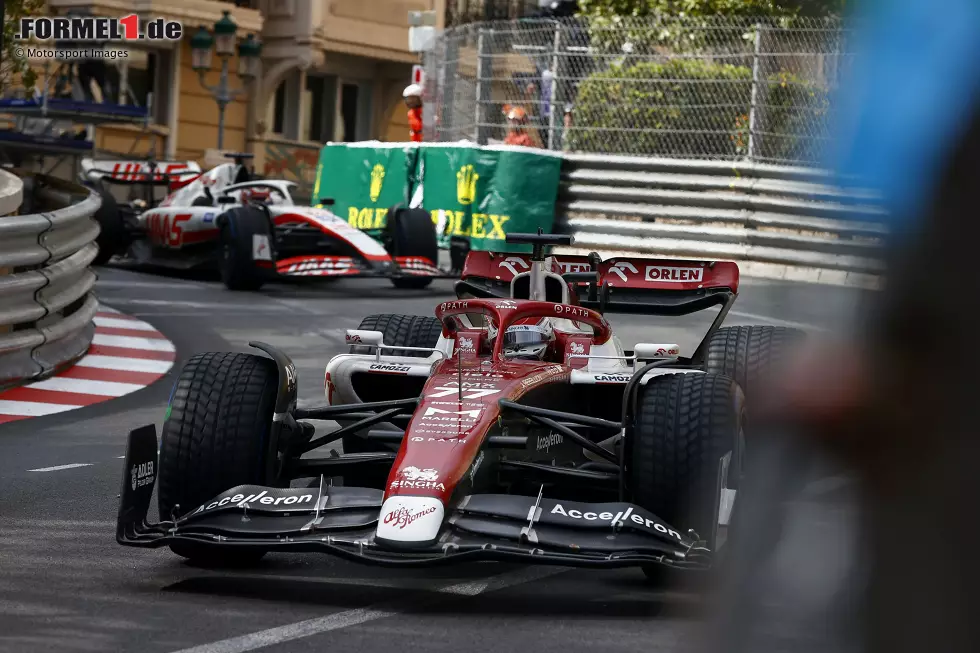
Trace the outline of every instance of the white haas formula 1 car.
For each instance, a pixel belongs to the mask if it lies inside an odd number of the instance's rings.
[[[202,267],[217,268],[225,285],[232,290],[256,290],[275,277],[387,277],[398,288],[424,288],[436,278],[459,278],[438,268],[438,249],[435,228],[427,212],[415,209],[390,209],[382,243],[353,227],[329,210],[296,204],[292,196],[294,181],[255,179],[244,164],[251,154],[228,154],[235,162],[222,164],[202,173],[196,163],[109,162],[86,160],[82,162],[82,179],[100,194],[103,204],[95,216],[100,225],[98,265],[120,254],[131,262],[183,269]],[[120,204],[109,190],[109,185],[141,186],[147,197]],[[160,200],[153,199],[153,188],[163,186],[170,192]],[[324,198],[320,204],[332,205],[332,200]]]
[[[734,262],[557,256],[544,256],[544,246],[570,243],[568,235],[507,234],[507,242],[532,243],[531,256],[469,252],[455,299],[437,304],[433,316],[373,315],[346,335],[352,351],[332,357],[325,370],[326,406],[297,407],[296,368],[285,354],[266,343],[250,343],[267,355],[211,352],[191,357],[176,381],[159,445],[153,424],[131,431],[118,513],[117,541],[126,546],[161,547],[206,564],[253,561],[270,551],[317,551],[376,565],[417,565],[493,559],[592,567],[641,566],[649,575],[665,568],[712,568],[726,542],[729,524],[738,529],[736,494],[741,480],[746,406],[765,389],[769,372],[804,334],[772,326],[720,326],[737,296],[738,268]],[[640,343],[626,350],[603,313],[680,315],[714,307],[721,309],[700,345],[687,356],[673,343]],[[154,486],[158,487],[159,523],[147,520]],[[334,420],[340,427],[320,433],[308,420]],[[343,454],[314,454],[315,450],[342,442]]]

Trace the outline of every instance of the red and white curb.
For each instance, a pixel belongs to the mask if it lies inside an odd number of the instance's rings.
[[[137,391],[149,385],[167,373],[174,364],[176,353],[174,344],[147,322],[123,314],[101,305],[94,319],[95,333],[88,353],[70,368],[53,377],[9,390],[0,393],[0,424],[28,418],[64,412],[101,402]]]

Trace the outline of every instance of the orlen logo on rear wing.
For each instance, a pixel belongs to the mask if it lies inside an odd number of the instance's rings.
[[[201,174],[201,169],[198,163],[194,161],[158,161],[152,175],[149,162],[145,161],[105,160],[95,160],[86,158],[81,161],[82,176],[89,181],[96,181],[101,179],[114,180],[126,182],[155,181],[163,183],[180,180],[184,181]]]
[[[599,265],[599,277],[600,285],[607,284],[612,287],[651,290],[694,290],[708,288],[728,288],[737,293],[739,278],[739,271],[736,263],[728,261],[707,261],[672,259],[646,259],[637,257],[608,259]]]

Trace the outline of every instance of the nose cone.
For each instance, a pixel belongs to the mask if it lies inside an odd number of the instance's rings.
[[[375,538],[380,542],[398,548],[408,548],[432,544],[438,537],[443,523],[445,511],[443,503],[438,498],[411,496],[395,496],[387,499],[382,506]]]

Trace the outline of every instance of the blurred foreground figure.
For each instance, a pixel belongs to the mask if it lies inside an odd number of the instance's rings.
[[[980,4],[974,0],[866,0],[858,4],[858,60],[841,93],[841,129],[832,137],[841,149],[833,155],[837,172],[859,178],[854,183],[883,190],[890,215],[887,286],[857,313],[851,330],[818,345],[773,386],[772,402],[750,443],[749,477],[743,492],[729,585],[722,594],[721,627],[707,650],[733,652],[799,651],[893,653],[933,651],[951,653],[980,651],[980,613],[975,589],[980,585],[980,531],[976,526],[980,493],[980,419],[973,407],[980,402],[980,352],[973,306],[980,296],[978,185],[980,178]]]

